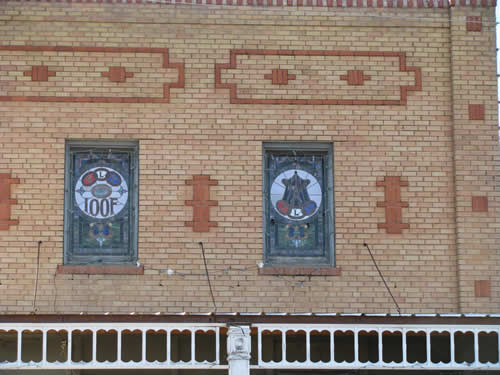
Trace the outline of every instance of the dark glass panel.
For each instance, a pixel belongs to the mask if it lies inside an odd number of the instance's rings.
[[[325,232],[327,200],[326,177],[325,169],[327,164],[328,155],[324,153],[306,152],[297,153],[267,152],[267,203],[268,221],[267,226],[269,242],[268,247],[268,255],[275,256],[310,257],[324,256],[326,252],[326,244]]]

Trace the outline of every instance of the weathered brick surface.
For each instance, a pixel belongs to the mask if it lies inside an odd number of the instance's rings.
[[[378,9],[309,7],[260,8],[239,5],[231,7],[155,4],[62,3],[1,2],[0,10],[0,45],[69,47],[168,49],[170,69],[165,72],[155,53],[125,52],[112,60],[103,49],[95,52],[0,50],[0,97],[125,97],[165,99],[158,81],[170,83],[168,101],[91,101],[0,101],[0,173],[10,173],[22,182],[11,186],[11,218],[20,222],[0,234],[0,313],[23,313],[31,311],[38,240],[42,240],[38,304],[39,312],[154,312],[209,311],[212,307],[199,242],[203,242],[219,311],[344,311],[387,312],[395,309],[363,244],[368,243],[404,312],[497,311],[500,305],[499,198],[494,179],[498,171],[498,151],[493,10],[465,7],[448,9],[398,9]],[[139,140],[139,263],[144,266],[144,274],[67,274],[56,271],[63,260],[64,178],[65,141],[71,139]],[[262,257],[262,143],[266,141],[317,141],[333,143],[336,266],[342,269],[335,276],[317,271],[317,276],[281,275],[258,273]],[[335,60],[333,68],[325,56],[308,56],[294,61],[275,55],[243,56],[237,61],[248,68],[233,76],[228,69],[220,73],[224,83],[238,83],[238,96],[256,100],[247,104],[230,104],[234,94],[226,87],[216,88],[216,66],[228,64],[231,50],[350,51],[371,54]],[[193,188],[184,182],[202,174],[219,183],[210,187],[210,199],[219,203],[210,208],[210,221],[218,224],[206,232],[195,232],[184,223],[193,219],[193,208],[184,203],[193,199]],[[384,199],[384,189],[375,186],[387,176],[398,176],[409,185],[401,189],[402,219],[410,227],[395,235],[377,226],[386,221],[385,208],[376,205]],[[329,98],[345,98],[361,102],[328,104],[321,102],[321,71],[333,76],[340,89],[327,91]],[[399,87],[415,85],[416,72],[403,70],[397,58],[385,58],[404,53],[406,66],[420,68],[421,88],[403,94]],[[475,297],[476,280],[491,280],[491,297]],[[472,212],[472,196],[488,196],[488,212]],[[466,16],[482,16],[481,32],[466,32]],[[469,120],[469,104],[484,104],[484,120]],[[47,77],[38,81],[25,74],[37,66],[47,66]],[[292,99],[292,103],[258,102],[266,97]],[[358,72],[348,83],[350,71],[363,71],[363,86]],[[367,104],[376,99],[399,102]],[[287,70],[287,76],[274,73],[275,69]],[[294,98],[307,101],[294,104]]]

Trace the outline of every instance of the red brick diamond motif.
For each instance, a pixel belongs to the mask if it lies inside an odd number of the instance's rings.
[[[363,85],[364,81],[371,80],[371,77],[367,75],[364,75],[363,71],[359,70],[349,70],[347,75],[341,75],[340,78],[342,80],[346,80],[349,85]]]
[[[103,72],[101,73],[102,77],[108,77],[111,82],[118,82],[116,83],[126,82],[126,78],[131,78],[135,75],[132,73],[128,72],[127,73],[125,68],[121,67],[110,67],[108,72]]]
[[[33,82],[34,81],[48,81],[48,77],[52,77],[56,75],[56,72],[50,71],[48,70],[48,66],[41,65],[39,66],[32,66],[32,68],[30,71],[26,71],[24,72],[24,76],[31,76]]]
[[[273,85],[287,85],[289,80],[295,80],[297,76],[293,75],[289,75],[287,69],[273,69],[271,74],[265,74],[264,77],[266,79],[271,79]]]

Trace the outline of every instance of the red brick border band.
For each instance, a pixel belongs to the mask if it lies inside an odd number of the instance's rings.
[[[163,69],[178,69],[178,78],[176,82],[170,83],[163,83],[163,98],[141,97],[70,97],[48,96],[0,96],[0,101],[53,102],[71,102],[84,103],[88,102],[109,103],[170,103],[170,88],[184,88],[185,82],[184,63],[169,63],[169,50],[165,48],[132,48],[110,47],[81,47],[59,46],[0,46],[0,51],[52,52],[78,52],[101,53],[140,53],[161,54],[163,59]],[[55,72],[49,72],[46,66],[33,66],[32,71],[24,72],[25,75],[31,75],[33,81],[47,81],[49,76],[54,76]],[[126,73],[124,69],[119,67],[111,67],[110,71],[108,74],[110,79],[115,82],[123,82],[128,78],[132,77],[130,73]]]
[[[240,49],[232,49],[230,52],[230,63],[216,64],[215,70],[216,88],[230,90],[230,102],[233,104],[274,104],[297,105],[406,105],[407,101],[408,92],[413,91],[420,91],[422,88],[422,80],[421,69],[417,67],[408,67],[406,63],[406,54],[402,52],[374,52],[368,51],[364,52],[356,51],[325,51],[311,50],[307,51],[301,50],[262,50]],[[415,76],[415,84],[411,86],[400,86],[400,100],[373,100],[329,99],[262,99],[242,98],[238,97],[237,88],[237,83],[222,83],[222,70],[237,69],[237,57],[241,55],[263,56],[267,55],[288,56],[342,56],[391,57],[399,59],[399,72],[413,72]]]

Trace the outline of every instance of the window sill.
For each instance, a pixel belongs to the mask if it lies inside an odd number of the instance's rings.
[[[258,269],[259,275],[270,275],[293,276],[341,276],[341,268],[339,267],[283,267],[265,266]]]
[[[144,275],[144,266],[128,265],[97,265],[99,266],[91,265],[57,265],[57,274],[101,274],[124,275]]]

